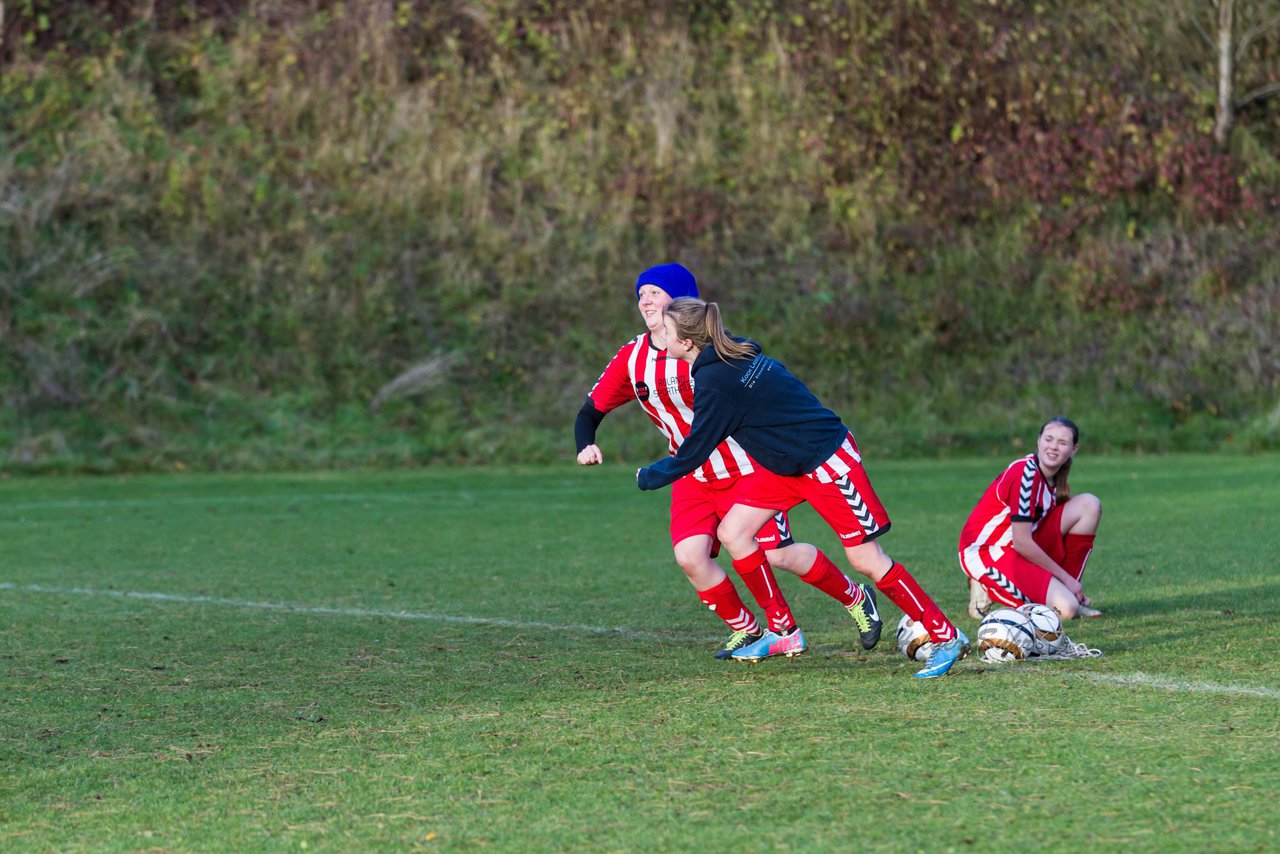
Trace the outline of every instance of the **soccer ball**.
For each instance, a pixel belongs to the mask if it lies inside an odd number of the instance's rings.
[[[912,620],[908,615],[904,615],[898,625],[896,635],[898,647],[907,658],[922,662],[926,661],[933,647],[929,634],[922,623]]]
[[[1062,649],[1066,641],[1066,636],[1059,616],[1056,610],[1045,605],[1028,603],[1016,609],[1028,617],[1035,636],[1032,654],[1039,656],[1056,654]]]
[[[1035,645],[1035,633],[1028,615],[1017,610],[1009,608],[1004,608],[992,612],[983,619],[978,630],[977,637],[978,649],[985,661],[999,663],[1022,660],[1032,653]]]

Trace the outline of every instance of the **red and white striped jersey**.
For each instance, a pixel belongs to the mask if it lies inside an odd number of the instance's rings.
[[[612,359],[588,395],[594,407],[605,414],[633,400],[638,401],[646,414],[668,439],[669,451],[673,456],[689,434],[693,416],[693,385],[689,365],[684,361],[668,357],[665,349],[654,346],[647,331],[622,347]],[[735,477],[753,472],[756,464],[734,439],[728,438],[719,444],[706,463],[694,472],[695,479],[707,482]]]
[[[971,547],[991,549],[999,552],[1012,545],[1012,522],[1031,522],[1033,531],[1056,504],[1056,490],[1045,480],[1034,453],[1012,462],[986,490],[963,527],[959,543],[960,552]]]
[[[861,457],[851,432],[846,436],[841,445],[829,458],[814,471],[806,474],[805,476],[823,483],[833,483],[849,473],[856,466],[861,466]]]

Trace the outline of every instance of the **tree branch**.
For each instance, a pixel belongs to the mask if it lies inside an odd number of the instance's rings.
[[[1190,20],[1201,37],[1209,48],[1214,49],[1216,48],[1215,40],[1210,36],[1202,26],[1199,20],[1192,14],[1187,14],[1186,18]]]
[[[1254,101],[1259,101],[1280,93],[1280,82],[1274,82],[1256,88],[1247,93],[1233,103],[1233,108],[1237,111]]]
[[[1280,13],[1270,19],[1256,26],[1249,29],[1241,38],[1237,47],[1236,54],[1237,63],[1243,59],[1245,52],[1252,41],[1265,33],[1280,23]]]

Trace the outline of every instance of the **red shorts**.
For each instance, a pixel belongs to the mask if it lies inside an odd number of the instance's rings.
[[[1052,574],[1018,554],[1013,546],[1001,549],[997,557],[990,548],[969,547],[959,553],[960,563],[966,574],[982,583],[992,600],[1008,607],[1017,607],[1028,602],[1045,604]],[[1033,540],[1056,562],[1061,564],[1065,556],[1065,543],[1061,528],[1062,505],[1056,505],[1033,532]]]
[[[832,529],[846,548],[874,540],[889,530],[890,520],[860,462],[850,462],[849,471],[832,482],[822,482],[812,476],[784,476],[762,469],[738,492],[737,502],[754,507],[785,511],[806,501]]]
[[[712,557],[719,552],[719,543],[716,537],[718,525],[733,505],[739,501],[738,493],[760,475],[756,473],[707,483],[698,480],[691,474],[680,478],[671,486],[670,529],[673,546],[693,535],[710,535],[713,541]],[[765,551],[793,544],[786,514],[780,511],[756,533],[756,540]]]

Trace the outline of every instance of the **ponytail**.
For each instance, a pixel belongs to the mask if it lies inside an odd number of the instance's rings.
[[[672,318],[678,340],[691,340],[700,351],[712,347],[723,360],[751,358],[758,352],[755,347],[745,342],[735,340],[724,327],[717,303],[687,297],[673,300],[664,307],[664,315]]]
[[[1070,499],[1069,477],[1074,457],[1074,454],[1056,473],[1054,486],[1056,499],[1060,503],[1064,503]],[[1064,416],[1055,416],[1046,421],[1038,431],[1037,438],[1041,435],[1048,426],[1055,424],[1067,427],[1072,433],[1072,442],[1073,446],[1079,445],[1079,429],[1073,421]]]
[[[1055,478],[1055,497],[1058,503],[1064,503],[1071,498],[1069,480],[1070,471],[1074,460],[1074,457],[1064,464],[1059,470]]]

